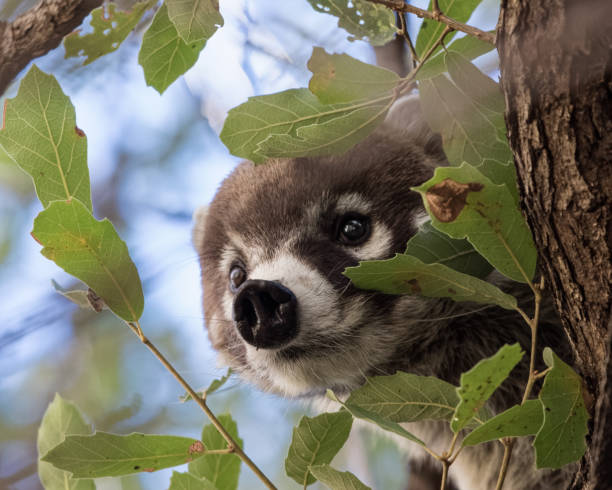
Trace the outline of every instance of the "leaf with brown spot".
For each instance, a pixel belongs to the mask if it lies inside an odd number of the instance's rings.
[[[467,197],[469,192],[477,192],[483,189],[483,185],[479,183],[462,183],[456,182],[450,179],[446,179],[441,182],[429,188],[425,195],[431,212],[440,222],[450,222],[455,220],[459,215],[465,206]]]

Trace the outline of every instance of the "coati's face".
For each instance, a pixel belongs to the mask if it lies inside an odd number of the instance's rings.
[[[407,134],[383,128],[347,153],[339,157],[282,159],[255,166],[249,162],[242,163],[223,183],[206,214],[198,215],[193,239],[201,260],[205,320],[211,342],[219,352],[221,361],[264,390],[288,396],[315,395],[331,388],[341,392],[361,384],[364,376],[395,371],[397,357],[405,355],[412,338],[406,331],[407,310],[418,317],[422,302],[417,298],[392,296],[356,289],[343,274],[344,269],[363,260],[385,259],[403,251],[424,213],[420,197],[409,189],[431,177],[435,158]]]

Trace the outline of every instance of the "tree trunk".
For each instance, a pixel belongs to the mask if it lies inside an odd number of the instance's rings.
[[[523,210],[531,227],[539,253],[541,270],[552,293],[575,355],[574,365],[584,379],[588,399],[592,397],[590,433],[587,450],[571,488],[609,488],[612,477],[612,367],[610,361],[612,321],[612,80],[612,2],[608,0],[555,0],[544,2],[529,0],[502,0],[497,40],[507,109],[506,118],[510,146],[514,155]]]

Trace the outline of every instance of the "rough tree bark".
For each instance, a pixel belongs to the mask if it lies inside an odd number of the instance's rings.
[[[593,399],[591,429],[587,452],[571,487],[575,489],[609,489],[612,480],[612,370],[610,359],[612,327],[612,80],[612,2],[608,0],[555,0],[547,2],[528,0],[502,0],[497,40],[507,109],[506,118],[510,145],[515,157],[522,205],[538,247],[542,272],[554,298],[575,355],[575,366],[581,374]]]
[[[18,17],[12,23],[0,22],[0,95],[2,95],[10,83],[31,60],[45,54],[59,45],[63,38],[81,24],[83,20],[93,9],[102,4],[102,0],[41,0],[37,5]]]

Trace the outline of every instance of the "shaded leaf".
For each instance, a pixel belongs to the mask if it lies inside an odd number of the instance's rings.
[[[285,463],[285,468],[287,475],[303,486],[313,483],[315,479],[310,473],[309,467],[329,463],[345,443],[349,435],[352,423],[352,415],[345,411],[332,413],[325,413],[313,418],[304,416],[293,430],[293,436]]]
[[[313,74],[308,86],[310,90],[323,104],[335,104],[375,98],[382,95],[391,93],[396,87],[400,79],[395,73],[386,69],[362,62],[346,54],[327,54],[323,48],[315,47],[308,63],[308,68]]]
[[[197,477],[189,473],[181,473],[174,471],[171,478],[169,490],[217,490],[217,488],[209,481],[205,479]]]
[[[351,41],[364,39],[374,46],[385,44],[393,39],[397,31],[395,24],[395,17],[393,11],[382,5],[377,5],[364,0],[308,0],[315,10],[338,17],[338,26],[344,29],[352,35],[347,38]]]
[[[551,369],[546,376],[541,390],[538,396],[544,408],[544,421],[533,443],[536,453],[536,468],[559,468],[571,462],[578,461],[584,454],[586,448],[585,437],[588,432],[587,424],[589,416],[585,406],[582,390],[582,380],[574,370],[560,359],[548,346],[543,353],[544,361]]]
[[[51,201],[60,200],[79,199],[90,210],[92,209],[90,193],[89,173],[87,166],[87,144],[85,135],[76,125],[76,114],[69,98],[64,94],[55,78],[40,71],[37,66],[33,65],[21,82],[17,96],[6,101],[4,111],[3,127],[0,133],[0,143],[8,155],[25,171],[32,176],[37,194],[44,207],[48,206]]]
[[[471,446],[490,441],[507,437],[518,437],[536,434],[542,425],[543,419],[543,406],[539,400],[528,400],[522,405],[516,405],[494,417],[475,429],[466,436],[462,442],[462,446]]]
[[[437,168],[433,178],[413,190],[420,192],[434,227],[454,238],[467,238],[477,251],[500,272],[515,281],[526,282],[534,277],[537,254],[530,231],[509,190],[505,185],[495,185],[476,168],[464,162],[460,167],[449,167]]]
[[[97,432],[92,435],[77,435],[67,436],[64,442],[50,450],[42,459],[58,468],[70,471],[75,478],[95,478],[109,476],[120,476],[140,472],[150,472],[183,464],[201,457],[205,449],[200,441],[184,437],[133,433],[129,435],[120,435],[103,432]]]
[[[167,8],[169,18],[174,25],[180,37],[187,43],[192,43],[201,41],[206,42],[216,31],[219,27],[223,26],[224,21],[219,11],[219,4],[218,0],[165,0],[164,4]]]
[[[80,410],[75,404],[64,399],[57,392],[54,399],[49,405],[43,417],[38,431],[37,446],[39,457],[45,455],[48,451],[62,442],[67,434],[87,434],[91,432],[90,426],[86,423]],[[38,461],[38,475],[42,484],[46,490],[92,490],[96,488],[92,480],[75,480],[66,472],[56,468],[48,462]]]
[[[199,478],[204,478],[211,482],[218,490],[235,490],[238,485],[238,481],[241,465],[241,459],[235,454],[205,454],[204,456],[189,464],[189,472]],[[202,441],[207,449],[211,450],[227,448],[227,442],[211,423],[203,427],[202,436]],[[238,436],[237,424],[232,418],[230,414],[222,414],[217,417],[221,424],[242,448],[243,442]]]
[[[206,41],[197,41],[186,43],[179,35],[177,30],[168,17],[168,10],[165,2],[158,10],[150,26],[144,35],[142,45],[139,53],[138,60],[143,69],[147,85],[154,87],[159,93],[163,93],[176,79],[195,64]]]
[[[84,282],[100,296],[112,311],[121,318],[128,321],[136,321],[142,313],[144,304],[141,282],[135,266],[130,257],[126,246],[108,220],[97,221],[82,203],[76,200],[70,202],[60,201],[53,202],[35,218],[32,235],[43,247],[41,253],[48,259],[53,261],[63,269]]]
[[[467,424],[481,409],[494,392],[509,375],[512,370],[522,358],[524,354],[519,343],[505,345],[494,355],[480,361],[472,368],[461,375],[460,385],[457,389],[460,401],[456,408],[454,415],[451,421],[451,428],[455,433],[464,428]]]
[[[439,263],[465,274],[481,278],[486,277],[494,268],[479,254],[466,239],[454,239],[434,228],[429,221],[422,225],[418,231],[408,242],[405,254],[413,256],[425,263]]]
[[[446,297],[458,301],[471,301],[487,304],[495,304],[507,309],[515,309],[517,305],[516,298],[503,292],[495,286],[485,281],[456,271],[442,264],[425,264],[415,257],[397,253],[394,258],[385,260],[363,261],[358,266],[347,268],[344,273],[358,288],[375,290],[390,294],[412,294],[430,297]]]
[[[88,56],[83,64],[87,65],[102,56],[116,50],[138,23],[146,10],[155,4],[156,0],[149,0],[134,4],[129,12],[118,11],[114,3],[109,3],[91,11],[91,26],[94,31],[80,36],[80,30],[75,30],[64,38],[65,58],[83,56]]]
[[[310,466],[310,470],[313,476],[319,481],[328,487],[332,490],[368,490],[371,488],[364,484],[353,474],[349,472],[341,472],[325,464],[323,465]]]

